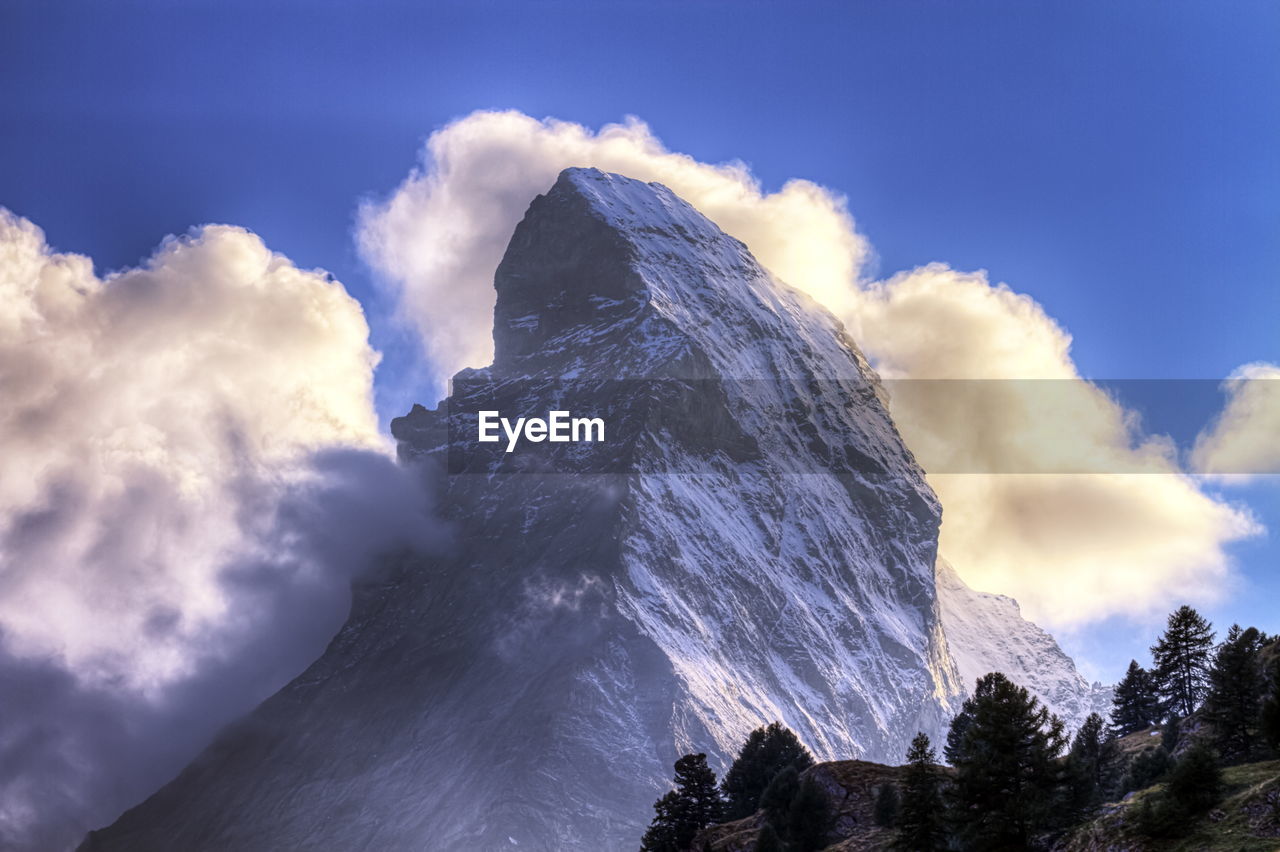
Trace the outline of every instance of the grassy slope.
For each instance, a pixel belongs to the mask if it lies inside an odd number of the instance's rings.
[[[1133,794],[1125,803],[1106,805],[1102,815],[1074,830],[1055,847],[1056,852],[1280,852],[1280,759],[1224,769],[1226,799],[1182,837],[1155,841],[1133,835],[1128,818],[1130,809],[1144,798],[1160,792],[1161,784]],[[834,835],[843,839],[829,847],[827,852],[870,852],[887,848],[894,833],[875,826],[872,815],[876,787],[887,782],[900,784],[903,767],[889,767],[857,760],[819,764],[811,769],[827,793],[837,817]],[[700,850],[705,840],[710,842],[714,852],[751,852],[762,818],[757,814],[737,822],[713,826],[701,833],[693,849]],[[1121,740],[1121,751],[1135,753],[1160,741],[1144,732]]]
[[[1227,768],[1224,772],[1227,796],[1219,806],[1198,821],[1183,835],[1172,839],[1150,840],[1133,835],[1129,810],[1144,798],[1160,792],[1161,785],[1137,792],[1122,805],[1109,806],[1106,813],[1074,831],[1055,848],[1064,852],[1208,852],[1277,852],[1280,848],[1280,761],[1266,761]]]

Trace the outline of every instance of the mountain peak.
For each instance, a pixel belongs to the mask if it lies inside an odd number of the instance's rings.
[[[759,264],[746,247],[666,187],[587,167],[564,169],[550,191],[535,198],[514,233],[495,275],[495,369],[530,374],[544,368],[599,376],[601,372],[632,377],[666,371],[692,348],[705,356],[706,363],[686,368],[716,376],[773,380],[785,376],[816,376],[875,387],[879,381],[840,322],[810,298],[780,281]],[[604,356],[602,363],[586,363],[592,356]]]
[[[942,620],[935,563],[941,509],[877,393],[877,380],[836,318],[769,274],[741,244],[664,187],[590,169],[570,169],[531,204],[495,274],[495,364],[459,374],[447,402],[434,411],[418,408],[391,424],[403,459],[449,460],[437,502],[457,541],[443,553],[401,560],[356,597],[348,624],[306,673],[263,704],[167,787],[90,841],[90,850],[271,848],[494,849],[620,850],[633,847],[678,755],[698,750],[721,770],[755,727],[780,719],[821,759],[854,757],[897,763],[917,730],[939,736],[961,695]],[[498,444],[477,441],[476,402],[517,418],[567,409],[608,422],[608,441],[535,445],[556,450],[507,468]]]
[[[746,248],[662,184],[646,182],[592,168],[566,168],[548,192],[535,198],[517,227],[495,275],[495,367],[529,373],[537,370],[529,355],[545,366],[566,368],[556,356],[567,351],[577,356],[573,368],[590,373],[580,357],[604,351],[597,337],[605,330],[632,332],[630,355],[653,356],[618,360],[616,350],[608,354],[613,367],[631,366],[628,375],[640,374],[675,357],[687,342],[670,323],[690,313],[740,316],[777,309],[779,285],[759,265]],[[619,334],[611,335],[614,348],[627,342]],[[718,305],[700,304],[713,295]],[[727,302],[739,302],[734,311]]]
[[[554,194],[560,191],[573,191],[583,198],[610,226],[622,230],[652,228],[655,224],[664,223],[685,229],[690,235],[705,231],[711,238],[727,236],[706,217],[664,185],[657,182],[646,182],[615,173],[605,172],[593,167],[572,167],[563,170],[549,193]]]

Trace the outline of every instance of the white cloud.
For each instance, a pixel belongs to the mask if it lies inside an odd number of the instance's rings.
[[[776,193],[764,193],[743,163],[709,165],[667,150],[646,125],[634,119],[593,132],[577,124],[553,120],[538,121],[517,112],[477,112],[430,135],[421,164],[385,202],[361,209],[358,240],[364,257],[400,294],[405,316],[419,327],[440,386],[460,368],[486,366],[492,358],[493,276],[511,234],[535,195],[548,190],[561,170],[571,166],[591,166],[665,184],[719,224],[724,230],[749,244],[760,260],[787,280],[808,282],[809,287],[823,289],[836,305],[851,296],[848,286],[868,256],[868,244],[855,230],[843,199],[808,181],[792,180]]]
[[[492,274],[514,227],[535,194],[546,191],[565,166],[590,166],[664,183],[746,244],[780,278],[818,299],[842,319],[879,369],[891,379],[979,379],[957,394],[894,386],[893,413],[909,443],[926,462],[948,470],[1017,470],[1018,474],[931,475],[944,506],[943,550],[969,583],[1018,597],[1029,615],[1063,627],[1119,614],[1147,614],[1185,598],[1206,602],[1224,592],[1230,574],[1229,543],[1258,530],[1250,515],[1203,492],[1178,467],[1169,442],[1142,435],[1132,414],[1080,377],[1070,357],[1071,338],[1032,298],[942,265],[929,265],[877,283],[860,278],[871,249],[855,228],[844,198],[810,182],[793,180],[776,193],[765,193],[743,164],[709,165],[667,150],[645,125],[634,120],[594,132],[579,125],[511,113],[477,112],[431,135],[420,166],[385,202],[362,210],[359,234],[364,256],[401,294],[404,312],[420,329],[440,380],[462,367],[486,365],[491,354]],[[1109,471],[1104,475],[1063,475],[1062,470]]]
[[[220,571],[249,548],[243,495],[281,493],[308,475],[308,453],[332,446],[380,447],[370,394],[376,355],[367,344],[368,330],[359,304],[322,272],[302,271],[243,229],[213,225],[165,242],[144,265],[100,280],[87,257],[51,252],[37,226],[0,210],[0,447],[0,577],[0,627],[15,653],[56,657],[83,678],[129,682],[141,688],[188,674],[191,650],[228,616]]]
[[[1188,599],[1205,605],[1230,592],[1228,543],[1259,531],[1250,514],[1204,493],[1179,467],[1176,450],[1167,439],[1143,435],[1135,417],[1101,389],[1081,379],[1070,356],[1071,337],[1029,297],[989,283],[984,274],[964,274],[933,264],[866,287],[854,320],[870,356],[886,375],[926,381],[891,382],[893,414],[908,444],[931,472],[930,479],[945,509],[939,547],[974,587],[1014,595],[1031,617],[1055,626],[1069,626],[1117,614],[1147,616]]]
[[[1197,472],[1239,480],[1257,475],[1280,474],[1280,365],[1258,362],[1238,368],[1222,386],[1229,398],[1224,410],[1214,423],[1198,436],[1192,455],[1192,466]]]
[[[36,226],[0,208],[0,553],[0,847],[7,849],[71,848],[90,827],[109,822],[178,771],[220,727],[274,692],[317,656],[347,616],[351,577],[392,547],[428,547],[433,535],[426,495],[415,477],[394,463],[378,430],[371,397],[375,362],[361,306],[323,272],[301,270],[243,229],[210,225],[164,243],[144,265],[101,279],[86,257],[53,252]]]

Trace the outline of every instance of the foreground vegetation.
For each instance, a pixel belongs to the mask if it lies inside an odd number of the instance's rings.
[[[1280,677],[1280,643],[1255,629],[1233,626],[1216,646],[1212,626],[1185,605],[1169,617],[1166,630],[1153,647],[1150,669],[1133,662],[1117,689],[1109,721],[1093,713],[1069,739],[1061,722],[1024,689],[997,671],[982,677],[951,723],[942,751],[944,766],[928,736],[917,734],[900,768],[850,760],[818,765],[793,733],[777,722],[752,733],[720,784],[702,754],[686,755],[676,763],[675,788],[655,804],[655,819],[642,839],[641,852],[816,852],[824,849],[989,852],[1038,849],[1071,852],[1090,850],[1280,850]]]
[[[1069,832],[1053,847],[1056,852],[1095,852],[1108,849],[1122,849],[1143,852],[1274,852],[1280,848],[1280,759],[1226,767],[1222,773],[1222,800],[1204,813],[1182,825],[1176,833],[1149,832],[1143,822],[1144,809],[1167,794],[1167,784],[1158,784],[1135,793],[1122,804],[1104,807],[1099,815]]]

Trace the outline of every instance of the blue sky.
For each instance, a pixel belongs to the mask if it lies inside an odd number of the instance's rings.
[[[136,263],[164,236],[207,221],[243,224],[300,265],[330,269],[367,307],[388,388],[414,369],[413,337],[396,327],[351,242],[353,215],[360,199],[385,196],[408,173],[428,132],[478,108],[512,108],[596,126],[636,114],[671,148],[710,162],[742,158],[770,189],[797,175],[841,191],[877,251],[881,275],[930,261],[983,270],[1037,299],[1074,337],[1074,357],[1085,375],[1102,378],[1221,378],[1248,361],[1280,361],[1280,155],[1280,7],[1273,3],[1140,3],[484,3],[184,2],[165,3],[6,2],[0,15],[0,203],[41,225],[56,248],[92,255],[102,271]],[[1237,545],[1247,585],[1211,615],[1280,630],[1270,600],[1280,599],[1276,547],[1271,536]],[[1118,621],[1065,641],[1093,661],[1140,652],[1150,640]],[[1236,491],[1271,529],[1280,528],[1278,488],[1264,483]],[[378,404],[383,421],[402,412],[407,400],[384,392]]]

